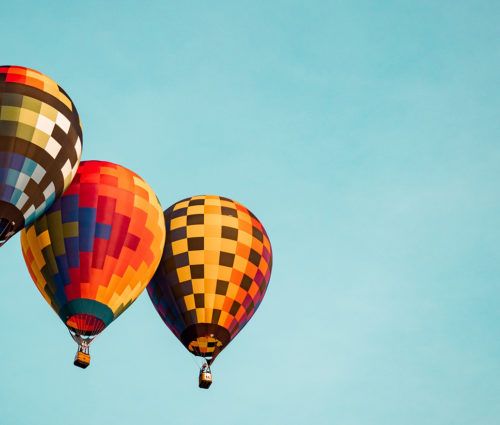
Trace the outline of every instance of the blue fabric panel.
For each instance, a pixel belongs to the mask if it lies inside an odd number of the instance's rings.
[[[63,223],[75,222],[79,220],[79,210],[78,206],[79,198],[77,194],[73,195],[68,195],[61,198],[61,208]]]
[[[78,237],[73,237],[71,238],[65,238],[65,247],[67,255],[69,268],[75,268],[79,267],[80,263],[79,258],[79,242]]]
[[[97,238],[106,239],[104,240],[109,240],[111,234],[112,226],[108,224],[100,223],[96,223],[95,236]]]
[[[79,248],[80,252],[92,252],[95,232],[96,216],[96,208],[79,208]]]

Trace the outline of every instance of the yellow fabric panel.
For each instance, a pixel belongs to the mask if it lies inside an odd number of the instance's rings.
[[[188,246],[187,239],[182,239],[178,241],[174,241],[171,246],[172,246],[172,250],[174,254],[174,255],[186,252],[188,251]]]
[[[218,226],[220,229],[220,226],[223,222],[223,217],[219,214],[207,214],[204,218],[204,224],[207,225],[211,225]]]
[[[45,231],[37,236],[37,245],[39,248],[41,250],[50,244],[50,238],[48,230]]]
[[[187,227],[187,236],[188,238],[199,237],[203,237],[204,235],[204,226],[202,225],[191,225]]]
[[[205,321],[205,308],[196,308],[196,316],[199,323],[204,323]]]
[[[39,114],[35,112],[28,109],[22,108],[20,108],[19,116],[19,120],[20,122],[28,125],[31,127],[35,127],[38,120],[38,118]]]
[[[34,129],[34,130],[31,142],[44,149],[46,148],[50,137],[50,135],[38,129]]]
[[[180,217],[177,217],[171,220],[171,230],[187,226],[186,225],[186,217],[184,216]]]
[[[195,264],[203,264],[205,260],[205,252],[202,250],[199,250],[195,251],[189,251],[188,255],[190,263],[194,265]]]
[[[192,279],[192,285],[193,293],[196,294],[203,294],[205,291],[205,286],[204,279]]]
[[[195,309],[195,306],[194,295],[188,295],[184,297],[184,301],[186,305],[187,310],[191,310]]]
[[[226,295],[229,298],[233,299],[235,298],[239,288],[239,286],[231,282],[230,282],[228,286],[227,292]]]
[[[41,103],[40,112],[40,114],[44,116],[53,122],[56,122],[58,111],[47,103]]]
[[[179,281],[179,282],[183,282],[187,281],[191,279],[190,267],[188,266],[184,266],[186,267],[181,267],[177,269],[177,274]]]
[[[221,248],[222,239],[219,237],[207,237],[205,238],[204,239],[204,249],[208,251],[219,252],[220,252]]]
[[[218,265],[219,260],[220,252],[215,250],[205,250],[204,253],[204,258],[205,264],[210,265]]]

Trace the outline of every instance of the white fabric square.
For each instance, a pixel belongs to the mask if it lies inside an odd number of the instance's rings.
[[[62,147],[54,138],[50,137],[50,138],[45,149],[53,158],[56,158],[57,154],[58,154]]]
[[[50,196],[51,195],[55,193],[55,187],[53,183],[51,182],[43,192],[45,199],[48,199]]]
[[[31,177],[38,185],[46,173],[46,170],[40,165],[38,163]]]
[[[65,115],[59,112],[58,113],[56,120],[56,124],[67,134],[69,130],[70,126],[70,122],[66,117]]]
[[[36,128],[49,135],[51,135],[55,124],[53,121],[46,117],[40,114],[38,117],[37,123],[36,124]]]
[[[24,173],[21,172],[16,182],[15,187],[21,191],[25,191],[24,190],[30,179],[30,177]]]
[[[16,204],[16,207],[19,209],[21,209],[25,204],[28,199],[28,196],[23,192],[20,197]]]
[[[71,165],[70,160],[67,160],[61,170],[65,181],[70,174],[71,174],[72,169]]]
[[[82,144],[80,138],[81,137],[78,137],[75,144],[75,150],[78,158],[80,157],[82,149]]]

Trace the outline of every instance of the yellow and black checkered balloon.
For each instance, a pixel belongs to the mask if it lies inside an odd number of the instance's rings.
[[[167,237],[162,259],[156,273],[148,286],[148,292],[155,307],[166,324],[192,354],[213,360],[220,352],[237,334],[251,318],[263,299],[270,279],[272,264],[272,251],[270,242],[262,223],[244,206],[227,198],[213,195],[202,195],[185,199],[173,205],[164,212],[167,232]]]

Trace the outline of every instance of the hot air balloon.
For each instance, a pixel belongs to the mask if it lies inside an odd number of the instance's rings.
[[[78,113],[73,103],[64,90],[48,77],[34,70],[18,66],[0,66],[0,246],[22,228],[31,224],[40,216],[69,185],[76,172],[80,160],[82,147],[82,131]]]
[[[174,204],[164,212],[167,234],[161,262],[147,289],[154,306],[166,325],[190,352],[205,359],[199,378],[199,387],[208,388],[212,381],[210,366],[219,353],[230,343],[252,317],[264,297],[270,279],[272,264],[272,253],[270,241],[261,222],[244,206],[227,198],[213,195],[205,195],[188,198]]]
[[[165,237],[165,228],[161,207],[153,191],[144,180],[130,170],[112,163],[99,161],[83,161],[72,183],[61,198],[30,227],[23,230],[21,234],[22,251],[31,276],[38,289],[66,326],[79,347],[75,359],[75,365],[84,368],[90,363],[89,344],[139,296],[153,275],[161,258]]]

